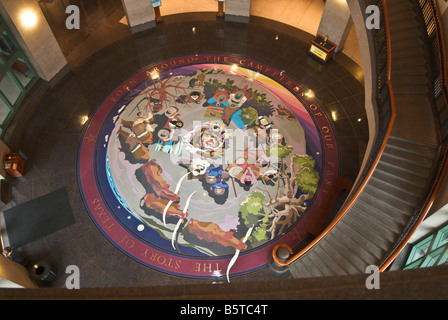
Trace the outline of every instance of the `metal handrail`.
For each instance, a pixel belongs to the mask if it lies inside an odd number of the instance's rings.
[[[385,258],[379,267],[379,271],[385,271],[388,267],[395,259],[405,246],[414,232],[424,219],[431,208],[441,188],[448,169],[448,103],[447,85],[448,81],[446,48],[445,41],[443,24],[437,2],[433,0],[419,0],[420,9],[431,15],[423,18],[425,23],[426,31],[432,50],[431,57],[437,59],[437,61],[432,61],[433,76],[436,80],[433,92],[433,103],[437,110],[437,119],[439,122],[439,129],[441,136],[441,149],[437,163],[437,171],[434,176],[432,187],[426,199],[417,211],[404,233],[404,237],[398,241],[398,245],[390,251],[390,255]]]

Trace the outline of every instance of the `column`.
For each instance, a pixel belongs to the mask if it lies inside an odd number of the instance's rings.
[[[376,94],[376,73],[375,64],[376,64],[374,43],[373,34],[370,30],[367,30],[365,24],[366,10],[366,6],[363,1],[355,0],[347,0],[352,19],[358,39],[362,60],[362,64],[364,76],[365,98],[365,107],[369,129],[369,139],[365,155],[359,172],[362,172],[370,157],[370,152],[375,141],[377,129],[377,117]]]
[[[245,23],[249,22],[249,18],[251,9],[251,0],[226,0],[225,3],[225,20],[228,21],[241,22],[245,22]]]
[[[0,12],[17,40],[41,79],[48,81],[52,84],[57,82],[57,80],[63,77],[70,69],[67,62],[45,17],[37,1],[33,0],[2,0],[0,4]]]
[[[351,17],[350,11],[348,6],[346,0],[327,0],[325,4],[324,9],[317,33],[317,34],[328,37],[328,40],[336,44],[336,52],[341,51],[346,41],[350,31],[353,24]]]
[[[156,26],[154,11],[152,5],[152,0],[122,0],[122,2],[126,15],[129,27],[130,27],[133,33],[135,33],[146,30],[152,28]]]

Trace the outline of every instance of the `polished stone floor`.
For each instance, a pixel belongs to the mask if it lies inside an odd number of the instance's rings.
[[[27,158],[25,177],[11,180],[13,204],[22,203],[63,187],[67,188],[76,220],[73,225],[22,247],[23,253],[33,261],[44,259],[50,263],[58,276],[51,286],[64,287],[66,277],[65,268],[69,265],[77,265],[81,271],[81,287],[142,286],[154,286],[176,284],[192,284],[211,281],[175,277],[153,270],[134,261],[110,244],[94,225],[85,208],[79,192],[76,170],[78,148],[83,130],[82,117],[91,114],[100,103],[115,87],[134,73],[148,65],[173,57],[198,53],[229,53],[249,57],[283,70],[304,87],[313,91],[317,99],[328,113],[336,131],[340,149],[341,175],[355,180],[368,139],[367,119],[364,109],[364,86],[358,79],[363,70],[345,55],[338,55],[326,65],[319,64],[307,55],[311,35],[287,25],[253,16],[249,24],[230,23],[216,17],[214,13],[192,13],[165,17],[165,21],[153,29],[133,35],[126,31],[115,38],[113,32],[105,33],[103,41],[109,43],[97,52],[95,47],[90,52],[84,47],[77,57],[75,49],[70,55],[72,71],[44,96],[25,131],[19,150]],[[233,278],[232,281],[248,281],[291,277],[288,273],[277,275],[267,268],[250,274]],[[336,115],[336,120],[331,118],[332,113]]]

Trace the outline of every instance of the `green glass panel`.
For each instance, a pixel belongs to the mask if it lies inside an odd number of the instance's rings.
[[[9,72],[7,72],[0,81],[0,90],[3,94],[8,100],[13,107],[14,105],[18,99],[21,93],[21,88],[19,88],[17,84],[14,80]]]
[[[0,137],[4,132],[10,121],[13,117],[15,112],[19,107],[27,93],[38,80],[39,78],[33,67],[25,55],[22,49],[0,16],[0,104]]]
[[[0,99],[0,125],[2,125],[7,117],[11,111],[11,110],[8,106],[3,100],[4,99]]]
[[[21,58],[19,58],[12,66],[12,71],[15,77],[25,89],[29,83],[36,77],[35,73],[31,70],[28,64],[25,59]]]
[[[448,261],[448,248],[447,248],[448,246],[445,246],[444,248],[445,252],[442,255],[437,263],[437,265],[441,265],[447,263]]]
[[[0,36],[0,53],[3,60],[4,61],[8,60],[9,58],[16,50],[17,49],[13,42],[5,30],[4,30]]]
[[[412,249],[410,255],[409,253],[408,261],[405,263],[408,265],[424,256],[428,251],[430,246],[433,235],[432,235],[415,244]]]
[[[436,237],[434,243],[432,247],[433,250],[448,243],[448,225],[439,230],[436,235]]]
[[[437,250],[428,254],[426,258],[424,260],[421,266],[422,267],[430,267],[434,265],[439,257],[443,251],[443,248],[441,248]]]
[[[417,261],[404,267],[403,270],[414,269],[418,268],[421,262],[422,261]]]

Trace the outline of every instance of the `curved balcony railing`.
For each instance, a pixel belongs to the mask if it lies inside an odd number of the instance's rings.
[[[431,95],[432,103],[440,137],[439,156],[436,161],[436,171],[433,177],[430,190],[426,198],[419,207],[396,245],[384,259],[380,267],[380,271],[384,271],[391,264],[407,243],[415,230],[425,218],[431,207],[441,188],[448,169],[448,120],[447,61],[446,48],[443,24],[438,6],[435,0],[418,0],[418,5],[421,11],[420,13],[424,26],[427,43],[429,50],[430,61]]]

